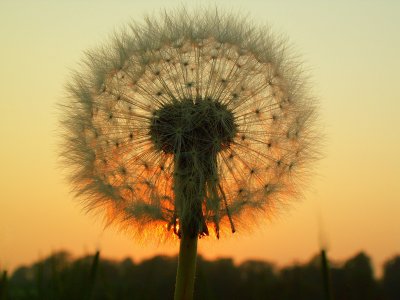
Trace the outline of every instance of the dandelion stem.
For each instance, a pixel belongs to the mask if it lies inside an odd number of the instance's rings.
[[[197,250],[197,236],[193,238],[186,234],[183,234],[180,241],[180,250],[178,260],[178,264],[175,289],[174,300],[189,300],[193,299],[194,286],[196,266]]]

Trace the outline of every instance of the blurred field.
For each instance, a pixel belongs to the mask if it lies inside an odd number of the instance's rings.
[[[383,278],[375,278],[370,259],[366,254],[362,252],[343,262],[331,262],[330,266],[323,271],[323,255],[315,255],[308,263],[289,266],[279,269],[270,262],[249,260],[236,266],[231,258],[224,258],[208,261],[199,256],[195,288],[195,299],[304,299],[354,299],[367,300],[386,299],[391,300],[400,299],[400,255],[385,262]],[[5,270],[1,271],[0,300],[11,299],[172,299],[174,288],[177,261],[176,257],[159,256],[137,263],[128,258],[121,261],[117,261],[101,258],[98,252],[91,256],[74,258],[67,252],[58,252],[29,266],[21,266],[9,275]],[[329,282],[324,282],[324,275],[328,271]],[[329,288],[332,294],[328,296]]]

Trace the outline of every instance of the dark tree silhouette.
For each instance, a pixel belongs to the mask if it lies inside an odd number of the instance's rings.
[[[375,281],[370,259],[365,253],[361,252],[360,253],[346,261],[344,265],[341,269],[332,269],[332,275],[334,299],[365,300],[369,299],[374,300],[378,299],[378,286],[376,281]]]
[[[307,265],[296,265],[282,269],[280,273],[280,285],[281,283],[280,293],[282,296],[278,299],[296,299],[301,300],[316,299],[314,300],[324,299],[323,281],[321,273],[321,265],[319,256],[315,256]]]
[[[385,297],[389,300],[396,300],[400,299],[400,256],[396,256],[384,264],[384,272],[383,276],[382,285]]]
[[[138,299],[142,300],[159,299],[173,299],[173,287],[177,262],[177,257],[157,256],[135,264],[130,258],[119,261],[110,260],[94,255],[74,259],[66,252],[58,252],[31,265],[18,268],[7,280],[7,290],[2,292],[2,299],[23,300],[49,299],[62,300],[113,300]],[[232,259],[226,258],[208,261],[199,256],[194,295],[197,300],[223,300],[227,299],[272,300],[321,300],[325,299],[320,256],[318,254],[306,264],[298,264],[279,269],[270,263],[262,261],[246,261],[237,266]],[[400,256],[395,257],[384,264],[384,276],[380,282],[375,280],[369,257],[364,253],[360,253],[341,264],[332,264],[330,269],[332,277],[332,290],[335,300],[400,300]]]
[[[240,287],[241,290],[246,290],[250,291],[247,293],[248,299],[260,299],[260,295],[265,299],[277,299],[279,292],[279,284],[278,273],[277,269],[273,265],[273,264],[262,261],[257,261],[251,260],[241,264],[238,269],[241,278]]]

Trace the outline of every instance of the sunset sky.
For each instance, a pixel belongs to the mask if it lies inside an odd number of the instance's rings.
[[[371,256],[376,267],[380,267],[385,260],[400,252],[400,1],[380,1],[264,1],[260,0],[190,1],[121,0],[115,1],[22,1],[0,0],[0,268],[11,269],[44,257],[58,250],[65,249],[78,256],[101,250],[104,257],[120,259],[129,255],[136,261],[158,254],[175,255],[178,249],[178,244],[158,245],[156,235],[154,244],[142,244],[112,227],[105,229],[100,218],[84,214],[80,202],[73,198],[57,157],[59,136],[57,103],[61,103],[65,93],[65,84],[83,56],[83,51],[95,47],[108,39],[110,34],[131,20],[141,21],[146,13],[158,13],[161,9],[178,8],[183,2],[189,9],[201,3],[246,14],[255,24],[270,24],[274,32],[284,34],[305,62],[311,76],[314,93],[319,100],[321,131],[324,135],[323,158],[317,165],[304,197],[276,214],[274,218],[261,226],[249,226],[253,231],[239,229],[232,237],[223,236],[220,240],[200,240],[199,253],[207,258],[232,257],[238,262],[248,259],[263,259],[275,262],[280,266],[296,261],[305,262],[320,249],[321,244],[328,247],[330,257],[338,262],[364,250]]]

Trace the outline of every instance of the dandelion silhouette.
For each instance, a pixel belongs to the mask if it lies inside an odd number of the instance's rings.
[[[158,240],[161,233],[178,236],[181,241],[179,265],[196,259],[197,238],[210,235],[220,237],[221,230],[228,229],[235,233],[237,223],[255,215],[266,217],[280,204],[299,192],[298,184],[315,156],[315,107],[313,99],[309,94],[300,64],[288,53],[286,42],[272,35],[267,28],[257,29],[242,18],[217,12],[204,11],[191,14],[183,10],[176,13],[165,13],[161,18],[148,18],[143,25],[131,25],[121,33],[116,34],[110,44],[94,51],[86,53],[83,72],[76,72],[68,87],[69,101],[63,108],[63,125],[64,133],[63,156],[68,167],[72,167],[71,180],[87,208],[104,211],[108,221],[142,234],[149,233]],[[194,277],[194,267],[182,276],[178,267],[177,290],[186,288],[179,286],[180,277]],[[176,297],[191,297],[193,282],[188,282],[189,288]]]

